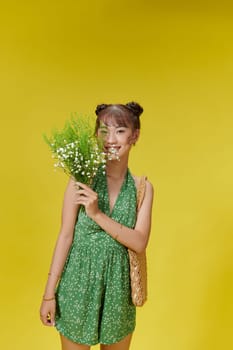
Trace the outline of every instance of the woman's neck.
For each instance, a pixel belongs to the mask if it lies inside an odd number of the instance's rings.
[[[107,164],[106,169],[106,173],[107,177],[109,177],[116,180],[124,178],[128,168],[128,163],[126,162],[121,162],[121,160],[119,161],[115,160],[117,161],[108,161]]]

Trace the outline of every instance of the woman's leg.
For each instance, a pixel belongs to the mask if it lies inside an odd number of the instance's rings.
[[[62,335],[60,335],[61,338],[62,350],[89,350],[90,348],[90,346],[86,345],[80,344],[73,342]]]
[[[119,342],[109,345],[107,345],[101,344],[100,347],[101,350],[129,350],[130,346],[130,343],[132,338],[132,334],[130,334],[127,336]]]

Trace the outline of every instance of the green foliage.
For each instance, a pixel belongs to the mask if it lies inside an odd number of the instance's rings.
[[[50,137],[44,136],[45,141],[49,146],[52,152],[52,155],[56,162],[54,165],[57,168],[62,168],[64,172],[70,176],[72,176],[78,181],[89,185],[92,181],[100,165],[104,170],[106,161],[104,152],[101,150],[103,149],[102,144],[94,135],[94,120],[90,117],[74,114],[65,124],[64,128],[61,131],[53,130]]]

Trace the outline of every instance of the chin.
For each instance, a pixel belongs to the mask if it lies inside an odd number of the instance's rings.
[[[107,154],[107,157],[108,161],[120,161],[120,159],[119,155]]]

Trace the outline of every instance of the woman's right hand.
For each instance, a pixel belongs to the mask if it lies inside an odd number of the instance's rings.
[[[42,322],[45,326],[55,326],[55,320],[56,302],[54,298],[53,300],[47,301],[43,300],[40,309],[40,318]]]
[[[75,185],[76,187],[76,196],[75,203],[79,205],[83,205],[85,207],[86,213],[90,218],[94,219],[95,215],[99,213],[100,211],[98,205],[98,196],[96,192],[94,191],[88,186],[82,183],[78,182],[77,181]]]

